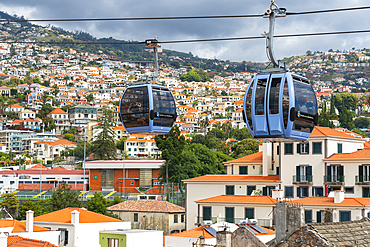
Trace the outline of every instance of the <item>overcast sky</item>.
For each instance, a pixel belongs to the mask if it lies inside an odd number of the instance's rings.
[[[22,15],[27,19],[74,18],[145,17],[168,16],[230,15],[257,14],[263,14],[270,4],[270,0],[189,0],[185,1],[163,0],[151,1],[143,0],[17,0],[1,0],[0,9],[10,14]],[[159,41],[235,37],[258,36],[265,31],[268,31],[268,19],[260,18],[236,18],[232,19],[184,20],[149,21],[64,22],[49,23],[70,31],[81,30],[88,32],[97,37],[112,37],[117,39],[142,41],[158,36]],[[275,34],[286,34],[370,29],[370,10],[364,10],[294,16],[276,19]],[[190,52],[201,57],[221,59],[235,61],[251,61],[256,62],[267,61],[265,50],[265,43],[264,39],[252,40],[213,42],[178,44],[166,44],[161,47],[186,52]],[[370,48],[370,33],[357,34],[274,39],[275,54],[278,59],[294,55],[303,55],[307,50],[316,51],[325,51],[331,48],[333,49]],[[277,0],[278,7],[285,7],[288,12],[295,12],[365,6],[369,5],[369,0],[311,0],[307,1],[287,0]],[[36,23],[45,25],[47,23]]]

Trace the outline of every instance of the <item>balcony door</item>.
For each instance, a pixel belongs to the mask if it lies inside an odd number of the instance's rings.
[[[359,181],[362,182],[370,182],[370,165],[360,165],[359,168]]]
[[[344,180],[344,167],[340,165],[331,165],[327,167],[327,177],[328,175],[327,181],[330,182],[343,182]]]

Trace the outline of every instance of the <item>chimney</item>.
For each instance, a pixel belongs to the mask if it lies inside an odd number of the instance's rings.
[[[283,190],[281,189],[273,189],[272,192],[272,198],[278,200],[283,198],[284,197]]]
[[[344,190],[338,190],[334,191],[334,203],[341,203],[344,199]]]
[[[79,224],[79,216],[80,212],[76,210],[75,210],[71,212],[71,224],[75,225],[78,224]]]
[[[26,232],[32,233],[33,231],[33,220],[34,212],[31,210],[30,210],[26,212]]]
[[[7,235],[3,234],[5,233],[0,233],[0,247],[7,247]]]

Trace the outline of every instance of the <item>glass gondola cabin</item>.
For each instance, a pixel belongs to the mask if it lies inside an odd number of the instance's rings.
[[[250,132],[255,138],[274,141],[282,141],[291,139],[304,141],[309,137],[318,119],[316,95],[309,81],[304,77],[280,70],[275,71],[271,71],[258,74],[253,78],[247,89],[244,100],[244,110],[243,114],[248,128]]]
[[[176,111],[176,106],[174,98],[169,89],[164,86],[153,84],[143,84],[141,85],[131,86],[126,89],[123,94],[120,101],[120,119],[128,132],[134,134],[150,134],[154,135],[163,134],[167,134],[172,128],[177,116]]]

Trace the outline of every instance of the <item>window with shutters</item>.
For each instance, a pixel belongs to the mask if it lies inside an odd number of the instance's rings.
[[[297,153],[302,154],[309,154],[309,144],[308,142],[306,143],[298,143],[297,146]]]
[[[248,166],[239,166],[239,174],[242,175],[247,175],[248,173]]]
[[[338,143],[337,148],[338,149],[338,153],[342,153],[342,143]]]
[[[351,211],[342,211],[338,212],[340,213],[340,222],[349,221],[351,221]]]
[[[296,167],[296,178],[294,182],[301,183],[305,183],[312,182],[312,166],[306,165],[300,165]]]
[[[234,207],[225,207],[225,214],[226,222],[233,223],[234,223]]]
[[[245,208],[245,218],[248,219],[255,219],[254,208]]]
[[[359,168],[359,180],[357,181],[362,182],[370,182],[370,165],[368,164],[364,165],[360,165]]]
[[[285,198],[292,198],[294,197],[293,192],[294,187],[292,186],[285,186]]]
[[[321,154],[322,152],[322,143],[320,142],[314,142],[313,145],[313,152],[311,153],[316,154]]]
[[[204,206],[203,209],[203,220],[211,220],[211,207],[208,207]]]
[[[248,184],[247,189],[247,195],[251,195],[254,190],[256,190],[256,186],[249,186]]]
[[[232,195],[236,194],[234,193],[235,189],[235,186],[233,185],[226,185],[226,195]]]
[[[305,223],[312,223],[312,210],[305,210]]]
[[[334,182],[344,182],[344,167],[341,165],[331,165],[327,166],[327,173],[326,177],[325,182],[333,183]]]
[[[284,146],[284,152],[285,156],[287,154],[293,154],[293,144],[291,143],[285,143]]]

